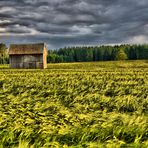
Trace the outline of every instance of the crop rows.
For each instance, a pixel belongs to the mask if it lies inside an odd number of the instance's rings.
[[[96,63],[50,64],[46,70],[32,70],[10,69],[6,67],[0,69],[0,147],[20,147],[32,148],[41,147],[81,147],[100,148],[121,147],[140,147],[148,148],[148,66],[147,61],[139,62],[118,62],[108,63],[104,62]]]

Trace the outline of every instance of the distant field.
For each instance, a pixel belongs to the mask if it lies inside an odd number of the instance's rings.
[[[77,63],[48,64],[48,69],[43,70],[35,69],[9,69],[9,65],[0,65],[0,148],[18,147],[21,148],[51,147],[56,148],[61,147],[82,148],[80,147],[99,148],[110,148],[127,147],[148,148],[148,61],[128,61],[120,62],[99,62]]]

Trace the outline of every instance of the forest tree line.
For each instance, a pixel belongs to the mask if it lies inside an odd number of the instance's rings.
[[[72,47],[67,47],[61,48],[57,50],[48,50],[48,54],[47,59],[48,63],[52,63],[71,62],[82,62],[101,61],[105,61],[124,60],[140,60],[144,59],[144,60],[148,59],[148,46],[147,44],[139,45],[126,45],[128,44],[124,45],[106,46],[94,46]],[[8,48],[4,43],[0,43],[0,64],[7,64],[9,63]]]
[[[69,47],[61,48],[57,50],[49,50],[48,53],[48,63],[73,62],[80,62],[99,61],[105,61],[124,60],[137,60],[148,59],[148,45],[144,44],[145,45],[121,45],[109,46],[105,46],[79,47]]]

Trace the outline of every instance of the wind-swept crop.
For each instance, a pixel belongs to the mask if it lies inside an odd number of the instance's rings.
[[[26,70],[8,69],[6,66],[5,69],[0,68],[0,147],[24,147],[28,148],[45,147],[88,147],[92,148],[105,147],[109,148],[112,147],[148,147],[148,67],[146,61],[140,61],[138,62],[112,62],[88,63],[54,64],[50,64],[46,70]]]

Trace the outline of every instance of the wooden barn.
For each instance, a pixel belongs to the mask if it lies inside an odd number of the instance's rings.
[[[10,67],[13,68],[18,68],[35,69],[37,68],[42,69],[47,68],[47,49],[45,43],[40,43],[36,44],[11,44],[9,50]]]

